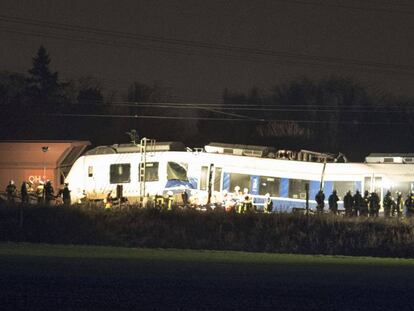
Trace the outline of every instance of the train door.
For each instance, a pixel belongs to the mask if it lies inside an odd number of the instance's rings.
[[[209,166],[201,166],[200,180],[199,185],[199,190],[203,191],[207,191],[208,187],[209,177]]]
[[[378,195],[382,195],[383,188],[382,185],[382,176],[378,176],[372,175],[370,176],[365,176],[364,179],[364,189],[362,190],[366,191],[370,192],[370,193],[375,191]]]
[[[214,171],[213,180],[213,191],[216,192],[221,192],[222,190],[221,188],[222,184],[221,179],[222,181],[222,168],[220,167],[215,167]]]
[[[95,174],[97,173],[96,171],[96,167],[91,164],[93,163],[88,163],[87,166],[87,173],[85,174],[84,185],[84,193],[87,199],[97,199],[96,195],[96,191],[93,191],[93,189],[96,189],[96,178]]]
[[[201,166],[200,176],[198,189],[202,192],[201,197],[203,197],[203,198],[202,202],[206,203],[210,203],[209,202],[211,194],[211,169],[212,163],[210,166],[206,165]]]
[[[199,186],[199,190],[206,191],[208,191],[210,186],[211,190],[212,191],[216,191],[220,192],[221,191],[220,186],[221,188],[221,180],[222,168],[216,167],[215,169],[214,164],[210,164],[209,166],[205,165],[206,166],[201,166],[200,181]]]
[[[201,166],[201,173],[200,177],[199,190],[208,192],[207,193],[207,204],[210,204],[213,190],[216,185],[215,174],[216,176],[217,170],[218,169],[214,170],[214,165],[212,162],[209,166],[203,165],[205,166]],[[219,179],[221,177],[221,168],[217,168],[220,170],[219,172],[220,176]]]
[[[388,190],[389,189],[384,189],[383,184],[383,180],[382,176],[376,176],[373,174],[370,176],[365,176],[364,179],[364,192],[368,190],[369,193],[376,192],[380,198],[381,206],[382,204],[382,199],[384,195],[384,191]]]
[[[374,192],[375,192],[379,195],[381,204],[382,207],[382,200],[384,196],[383,178],[380,176],[375,176],[374,179]]]

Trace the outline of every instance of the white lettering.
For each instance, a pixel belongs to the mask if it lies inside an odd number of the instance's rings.
[[[28,179],[32,184],[36,183],[40,183],[38,182],[45,180],[41,177],[43,176],[38,175],[38,176],[31,175],[31,177],[30,175]]]

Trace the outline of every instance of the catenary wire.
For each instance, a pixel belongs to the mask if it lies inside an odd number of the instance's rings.
[[[390,122],[383,121],[377,122],[378,121],[367,122],[363,121],[359,121],[329,120],[315,120],[293,119],[266,119],[260,120],[229,118],[223,118],[188,116],[172,116],[150,115],[139,115],[135,114],[131,115],[113,114],[102,114],[66,113],[45,113],[37,115],[41,116],[52,117],[78,117],[101,118],[115,118],[138,119],[160,119],[183,120],[197,120],[216,121],[220,121],[255,122],[294,122],[298,123],[321,124],[348,124],[371,125],[411,125],[406,122]]]
[[[104,103],[101,101],[96,102],[92,101],[86,101],[84,102],[72,104],[72,106],[93,105],[111,107],[151,108],[168,109],[195,109],[214,110],[214,112],[219,112],[220,110],[243,111],[269,111],[292,112],[332,112],[355,113],[414,113],[414,107],[406,107],[400,106],[396,107],[383,105],[378,107],[375,106],[370,109],[365,106],[354,106],[348,107],[344,106],[340,107],[336,106],[324,105],[267,105],[269,107],[264,107],[265,105],[248,105],[214,104],[186,103],[148,103],[126,102],[120,102]]]
[[[414,15],[414,11],[397,9],[392,8],[392,9],[388,8],[378,7],[365,7],[352,5],[348,5],[337,3],[317,2],[311,1],[289,0],[273,0],[276,2],[281,2],[291,4],[293,4],[310,6],[327,7],[325,8],[343,9],[361,11],[369,12],[384,13],[395,13],[409,15]],[[385,6],[394,5],[396,4],[380,4]]]
[[[131,39],[137,39],[166,44],[181,45],[179,46],[208,49],[213,49],[230,52],[229,51],[261,56],[274,56],[299,59],[307,61],[322,62],[340,65],[366,66],[371,67],[377,67],[381,69],[406,70],[414,70],[414,66],[408,65],[391,64],[378,62],[369,62],[356,59],[352,59],[324,56],[323,57],[311,55],[277,51],[243,47],[220,44],[215,44],[190,40],[171,39],[167,38],[116,31],[72,25],[68,24],[47,22],[19,17],[12,17],[5,15],[0,15],[0,20],[13,23],[32,25],[57,29],[80,32],[105,35],[113,36]]]

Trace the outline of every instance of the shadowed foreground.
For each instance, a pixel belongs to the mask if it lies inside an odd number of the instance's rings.
[[[166,211],[153,208],[107,209],[83,206],[61,207],[30,206],[0,207],[0,242],[19,242],[78,245],[100,245],[147,248],[202,249],[278,253],[317,254],[357,256],[373,256],[414,258],[414,219],[352,218],[334,217],[330,215],[318,216],[307,216],[298,214],[274,213],[270,214],[254,213],[237,214],[219,211],[205,212],[190,210],[180,210]]]
[[[26,309],[46,310],[113,309],[166,310],[260,309],[311,310],[355,310],[359,309],[382,310],[412,310],[414,283],[414,260],[400,259],[293,255],[181,250],[134,249],[102,247],[62,246],[5,243],[0,245],[0,304],[5,310]]]

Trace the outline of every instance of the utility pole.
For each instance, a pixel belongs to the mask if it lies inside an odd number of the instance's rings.
[[[155,152],[155,140],[144,137],[138,141],[139,137],[135,129],[131,129],[130,132],[125,133],[130,137],[132,145],[139,147],[140,156],[139,171],[139,191],[140,203],[143,207],[144,198],[146,195],[146,172],[147,152]]]
[[[310,214],[309,213],[309,183],[307,183],[309,182],[305,183],[305,187],[306,199],[306,215]]]
[[[139,174],[140,192],[140,196],[141,206],[142,204],[146,195],[146,171],[147,153],[148,151],[153,152],[155,151],[155,140],[144,137],[140,141],[140,157]]]
[[[321,177],[320,188],[320,190],[323,190],[324,184],[324,177],[326,166],[327,160],[325,156],[324,161]]]
[[[146,167],[146,157],[147,145],[148,139],[144,137],[144,138],[141,139],[139,147],[140,147],[140,158],[139,173],[140,193],[140,200],[142,204],[143,200],[143,199],[145,195],[145,181],[146,171],[145,173]]]
[[[42,175],[43,182],[45,182],[46,176],[46,154],[49,149],[49,147],[47,146],[42,146],[41,149],[42,147],[43,157],[43,177]]]

